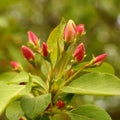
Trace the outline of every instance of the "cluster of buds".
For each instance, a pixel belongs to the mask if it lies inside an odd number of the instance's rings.
[[[40,45],[40,41],[36,35],[31,31],[28,31],[28,42],[31,46],[32,44],[32,49],[24,45],[22,45],[21,50],[23,55],[26,59],[27,60],[32,63],[34,62],[35,57],[35,53],[40,53],[45,59],[49,59],[48,58],[50,54],[50,53],[47,43],[43,42],[41,46]],[[84,24],[80,24],[76,25],[73,20],[69,20],[66,24],[66,25],[64,29],[64,36],[63,36],[65,43],[79,43],[75,41],[77,40],[76,39],[84,34],[85,32]],[[85,52],[85,47],[84,43],[80,43],[74,50],[72,54],[72,56],[75,62],[79,63],[82,62],[86,55],[85,56],[86,50]],[[90,65],[100,65],[104,60],[107,56],[107,54],[103,54],[93,58],[91,63],[93,63]],[[10,61],[12,62],[10,63],[12,66],[14,70],[21,70],[22,68],[20,64],[14,61]],[[73,44],[68,44],[68,46],[71,45]],[[56,69],[55,67],[54,70]]]
[[[84,34],[85,33],[84,24],[78,24],[80,25],[76,26],[73,20],[69,20],[66,25],[65,29],[64,30],[64,40],[67,42],[71,42],[75,40],[77,36],[80,36]]]
[[[36,35],[31,31],[28,31],[28,41],[29,45],[31,45],[33,49],[33,50],[30,48],[24,45],[21,46],[21,50],[23,55],[26,60],[32,63],[33,63],[35,58],[35,54],[36,52],[41,54],[44,58],[48,58],[49,54],[49,51],[48,46],[44,41],[41,46],[40,48],[40,41]],[[21,65],[17,62],[15,61],[11,61],[10,63],[13,69],[17,71],[21,71],[23,69]]]
[[[33,45],[35,49],[34,50],[38,52],[44,57],[48,57],[49,53],[48,45],[44,42],[43,41],[41,48],[40,45],[39,46],[40,42],[38,38],[37,37],[33,32],[29,31],[28,33],[28,37],[29,43]],[[33,51],[29,48],[25,46],[22,46],[21,49],[24,56],[27,60],[33,60],[34,59],[34,55]]]
[[[69,20],[66,25],[64,31],[64,38],[65,42],[71,43],[70,42],[76,41],[76,38],[79,37],[80,37],[85,34],[85,31],[84,24],[80,24],[76,26],[73,20]],[[86,56],[85,53],[85,48],[84,43],[80,43],[76,48],[73,54],[74,59],[78,62],[81,62],[84,58]],[[103,54],[101,55],[100,55],[95,58],[92,59],[95,59],[91,61],[93,61],[93,64],[97,65],[103,62],[104,60],[107,56],[107,54]]]
[[[86,52],[84,43],[79,43],[79,45],[77,45],[78,41],[76,40],[77,38],[82,36],[85,32],[84,24],[75,25],[74,21],[70,20],[69,20],[66,25],[64,29],[64,36],[63,34],[64,42],[62,43],[69,43],[67,44],[69,48],[70,49],[65,49],[64,52],[62,52],[60,51],[62,55],[58,55],[59,58],[55,65],[56,66],[51,66],[54,64],[50,63],[52,58],[50,55],[55,51],[53,51],[50,53],[47,43],[43,42],[41,46],[40,43],[40,41],[36,35],[33,32],[29,31],[28,34],[28,42],[32,47],[30,48],[24,45],[22,45],[21,50],[23,55],[25,59],[34,65],[36,65],[35,67],[35,69],[37,65],[35,64],[36,56],[35,54],[39,54],[47,61],[46,63],[50,62],[49,63],[51,64],[46,64],[46,70],[48,67],[48,75],[46,75],[43,73],[40,74],[44,81],[45,79],[48,86],[49,85],[50,88],[49,89],[50,92],[56,94],[59,90],[55,90],[57,89],[59,89],[62,85],[68,85],[66,84],[72,81],[70,80],[74,80],[73,78],[77,76],[83,69],[78,70],[77,72],[73,70],[73,65],[80,64],[78,63],[82,62],[85,57]],[[107,54],[101,54],[96,57],[92,57],[94,58],[89,62],[91,64],[89,64],[82,68],[93,66],[91,65],[100,65],[104,60],[107,56]],[[19,70],[19,72],[22,68],[21,66],[18,62],[12,61],[10,63],[14,70]],[[65,102],[61,100],[59,100],[56,102],[56,106],[60,109],[66,108],[65,107]],[[64,84],[60,82],[58,82],[57,84],[55,82],[58,80],[62,80],[60,79],[65,79]],[[21,82],[20,85],[26,85],[26,82]],[[51,107],[53,105],[54,107],[54,103],[50,106],[48,106],[48,108]],[[59,88],[58,85],[60,83],[60,86]],[[38,71],[39,73],[42,71]],[[65,73],[67,70],[67,74]],[[60,44],[59,47],[61,47]],[[65,56],[66,54],[67,56],[67,57]],[[73,64],[74,61],[75,64]],[[55,101],[52,102],[55,103]],[[73,43],[75,44],[70,44]],[[73,62],[71,62],[72,60]],[[22,120],[22,118],[20,119]],[[56,86],[56,89],[55,88]]]

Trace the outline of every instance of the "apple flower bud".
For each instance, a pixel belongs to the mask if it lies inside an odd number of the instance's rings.
[[[81,36],[84,32],[85,34],[85,31],[84,24],[78,24],[80,25],[76,26],[77,35]]]
[[[81,62],[83,60],[85,53],[85,48],[83,43],[82,43],[78,45],[74,52],[73,57],[78,61],[76,62]]]
[[[98,56],[94,58],[94,64],[101,64],[107,56],[107,54],[103,53],[105,54],[98,55]]]
[[[58,100],[57,103],[58,108],[61,109],[65,107],[65,102],[61,100]]]
[[[64,30],[64,39],[66,42],[70,42],[76,38],[76,26],[74,22],[75,21],[69,20],[66,25],[65,29]]]
[[[44,57],[48,57],[49,52],[48,47],[48,46],[44,41],[42,44],[41,50],[42,54]]]
[[[30,44],[31,42],[31,44],[36,46],[38,43],[38,39],[36,35],[31,31],[28,31],[28,39]]]
[[[24,56],[27,60],[33,60],[34,59],[34,55],[33,51],[29,48],[23,45],[21,48],[21,50]]]
[[[11,61],[10,63],[13,69],[16,70],[21,70],[22,69],[21,65],[17,62],[15,61]]]

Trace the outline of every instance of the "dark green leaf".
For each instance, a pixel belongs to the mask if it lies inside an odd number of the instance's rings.
[[[32,119],[36,117],[41,113],[39,112],[42,112],[46,109],[48,105],[51,101],[51,95],[49,94],[44,94],[46,95],[41,95],[37,97],[29,96],[24,96],[21,100],[21,106],[24,112],[28,118]]]

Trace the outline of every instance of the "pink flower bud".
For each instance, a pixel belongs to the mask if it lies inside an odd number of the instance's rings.
[[[61,109],[65,107],[65,102],[61,100],[58,100],[57,103],[58,108]]]
[[[13,69],[18,70],[19,69],[21,65],[17,62],[15,61],[11,61],[10,63]]]
[[[64,30],[64,39],[65,41],[70,42],[74,39],[75,39],[76,35],[76,26],[74,22],[75,21],[69,20],[66,25],[65,29]]]
[[[107,54],[102,54],[96,57],[95,58],[94,64],[97,64],[102,63],[107,56]]]
[[[82,35],[85,31],[84,24],[79,24],[76,28],[77,33],[78,35]]]
[[[74,52],[73,57],[79,62],[81,62],[83,60],[85,53],[85,48],[83,43],[82,43],[78,45]]]
[[[44,41],[42,44],[41,51],[43,56],[46,57],[47,57],[49,53],[48,46]]]
[[[22,52],[24,56],[27,60],[33,60],[34,59],[34,55],[33,51],[29,48],[23,45],[21,48]]]
[[[30,43],[34,45],[37,45],[38,41],[38,39],[36,35],[31,31],[28,31],[28,38]]]

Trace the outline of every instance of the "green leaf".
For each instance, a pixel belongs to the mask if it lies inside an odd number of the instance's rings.
[[[9,84],[11,81],[18,73],[14,72],[6,72],[0,75],[0,81],[2,81]]]
[[[51,61],[53,65],[53,68],[56,63],[57,59],[59,55],[59,51],[58,47],[59,49],[58,45],[60,45],[60,48],[63,47],[63,33],[65,25],[65,23],[63,19],[60,24],[52,31],[47,41],[48,47],[50,51],[50,55]]]
[[[21,82],[28,82],[29,81],[29,77],[28,73],[23,71],[23,72],[18,73],[14,72],[10,72],[4,73],[0,75],[0,81],[2,81],[8,84],[19,84]]]
[[[108,63],[104,62],[102,65],[94,67],[84,69],[83,71],[88,72],[96,72],[109,73],[115,74],[115,71],[113,67],[111,67],[113,66]],[[89,62],[85,62],[81,63],[73,68],[75,71],[79,70],[81,67],[88,63]]]
[[[35,119],[36,120],[50,120],[49,116],[47,115],[49,114],[43,114],[42,116]]]
[[[21,108],[20,103],[20,101],[16,101],[12,103],[7,107],[6,112],[6,117],[10,120],[19,120],[24,114],[24,113]]]
[[[24,82],[28,82],[29,80],[29,74],[28,73],[23,71],[23,72],[18,73],[11,81],[13,83],[20,84],[18,83]]]
[[[40,77],[34,75],[30,76],[32,77],[32,81],[36,83],[40,86],[47,91],[48,88],[47,87],[45,83]]]
[[[82,76],[72,82],[67,86],[62,88],[62,91],[68,93],[84,94],[95,95],[120,95],[120,79],[115,76],[111,74],[105,73],[95,72],[91,72],[93,73],[89,73]]]
[[[29,96],[24,96],[21,100],[21,106],[23,110],[27,117],[30,117],[28,118],[32,119],[36,117],[41,113],[39,112],[43,112],[47,107],[51,101],[51,95],[49,94],[44,94],[46,95],[41,95],[37,97]]]
[[[26,94],[26,86],[24,85],[8,85],[3,82],[0,82],[0,116],[4,110],[9,103],[14,100]]]
[[[73,110],[69,113],[68,113],[71,119],[72,120],[112,120],[106,111],[101,108],[98,107],[94,105],[83,105],[79,107],[78,108]]]

